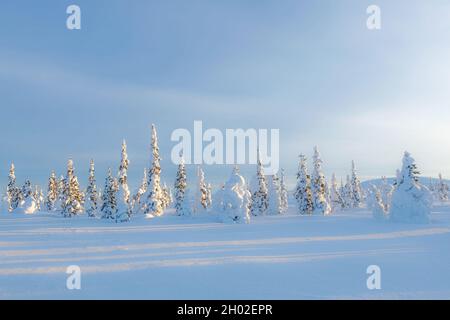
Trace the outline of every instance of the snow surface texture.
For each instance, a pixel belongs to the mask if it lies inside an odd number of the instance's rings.
[[[67,219],[55,214],[40,213],[35,215],[0,213],[0,299],[231,299],[327,299],[340,298],[363,299],[383,299],[450,298],[450,205],[434,206],[429,224],[406,224],[375,221],[370,212],[362,208],[336,212],[330,216],[302,216],[295,213],[294,201],[285,215],[253,217],[250,224],[221,224],[216,217],[204,215],[199,217],[177,217],[172,211],[161,217],[146,219],[143,215],[137,216],[128,223],[116,224],[110,221],[94,220],[86,215]],[[366,270],[369,265],[378,265],[381,269],[381,290],[369,290],[366,285],[367,277]],[[81,290],[68,290],[66,268],[71,265],[78,265],[81,269]]]

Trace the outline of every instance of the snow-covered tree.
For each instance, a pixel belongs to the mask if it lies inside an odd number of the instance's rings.
[[[118,180],[118,189],[117,200],[118,216],[122,217],[122,221],[126,216],[128,220],[131,218],[132,210],[131,198],[128,183],[128,172],[129,162],[127,152],[127,147],[125,139],[122,143],[121,152],[121,162],[119,167]]]
[[[112,173],[109,167],[107,176],[105,179],[105,183],[103,192],[102,197],[102,204],[101,211],[103,219],[108,219],[113,220],[117,222],[119,221],[118,206],[117,201],[118,183],[117,179],[113,178]]]
[[[388,216],[386,209],[385,210],[386,207],[382,199],[382,195],[379,189],[374,185],[373,184],[369,190],[369,193],[368,206],[371,211],[374,218],[379,221],[385,220]]]
[[[210,190],[207,183],[205,181],[205,176],[203,171],[200,165],[197,169],[197,184],[195,198],[195,203],[194,207],[196,213],[202,212],[206,212],[209,207],[210,203],[209,198],[210,200]]]
[[[281,169],[280,184],[280,194],[281,206],[282,212],[286,212],[288,209],[288,193],[285,180],[285,173],[284,169]]]
[[[342,196],[345,208],[351,208],[353,205],[353,193],[351,180],[349,175],[347,175],[346,178],[346,183],[345,183],[343,192]]]
[[[267,214],[268,206],[268,192],[266,179],[264,173],[264,171],[260,157],[259,149],[258,148],[257,163],[257,170],[256,177],[253,179],[251,189],[251,214],[254,216],[261,216]]]
[[[11,212],[15,210],[19,205],[22,197],[21,195],[20,188],[16,186],[15,167],[13,163],[12,162],[10,169],[8,179],[9,179],[7,187],[6,195],[8,206],[8,211]]]
[[[312,214],[313,210],[313,204],[311,188],[310,181],[310,177],[308,173],[307,166],[307,160],[304,155],[300,155],[299,166],[297,176],[297,182],[295,191],[294,195],[297,201],[298,208],[298,212],[303,215],[308,214]]]
[[[77,215],[83,212],[83,204],[84,196],[80,189],[77,176],[75,175],[74,170],[73,162],[70,158],[67,165],[67,173],[64,179],[63,195],[62,208],[61,212],[64,217],[72,217],[73,215]]]
[[[220,217],[223,222],[240,223],[248,223],[250,220],[250,214],[251,194],[248,190],[246,184],[245,179],[240,175],[237,167],[235,167],[229,179],[222,188],[216,195],[215,200],[214,198],[215,207]]]
[[[389,213],[391,201],[394,188],[391,184],[389,184],[387,179],[386,177],[382,177],[382,182],[380,188],[381,199],[387,213],[388,211]]]
[[[166,185],[166,183],[164,183],[162,188],[163,196],[163,208],[165,209],[169,207],[172,203],[173,201],[172,192],[171,188]]]
[[[47,212],[52,212],[56,210],[56,205],[58,198],[58,183],[55,172],[53,171],[52,171],[48,181],[47,195],[45,203]]]
[[[440,201],[444,202],[449,200],[449,196],[448,194],[449,190],[449,186],[444,181],[442,177],[442,174],[439,173],[439,180],[437,186],[437,191],[438,197]]]
[[[98,208],[99,196],[96,184],[95,171],[95,164],[93,159],[91,159],[90,162],[89,174],[88,181],[88,185],[86,191],[86,203],[85,205],[86,209],[86,213],[87,213],[89,217],[96,217],[98,212]]]
[[[29,180],[26,180],[21,190],[22,199],[21,200],[18,208],[21,213],[30,214],[32,214],[38,211],[38,207],[37,203],[33,189]]]
[[[134,212],[138,212],[144,206],[143,199],[144,201],[143,196],[145,193],[147,189],[148,180],[147,176],[147,172],[148,172],[147,168],[144,168],[143,178],[141,184],[139,188],[133,197],[133,210]]]
[[[180,155],[180,159],[176,176],[176,180],[174,185],[175,191],[175,208],[177,216],[189,216],[193,213],[188,203],[186,194],[187,190],[187,181],[186,170],[183,155]]]
[[[33,192],[33,197],[36,203],[37,211],[41,211],[43,205],[45,201],[44,197],[43,192],[40,186],[36,185],[35,186]]]
[[[154,125],[152,125],[152,136],[151,140],[152,154],[152,161],[150,169],[148,173],[148,180],[146,193],[143,195],[144,199],[144,203],[143,212],[148,215],[159,216],[163,214],[163,194],[160,182],[160,177],[161,173],[159,149],[156,129]]]
[[[399,176],[397,185],[392,197],[392,201],[390,213],[390,217],[392,221],[403,222],[425,223],[429,221],[429,217],[431,205],[431,196],[429,190],[424,185],[420,184],[418,178],[419,172],[415,163],[415,161],[408,152],[404,152],[402,169]]]
[[[344,209],[345,207],[343,199],[342,199],[340,191],[339,191],[337,182],[335,174],[333,172],[331,180],[330,193],[330,203],[333,211],[337,208]]]
[[[354,161],[352,161],[351,168],[351,178],[352,194],[351,198],[352,202],[352,207],[357,208],[361,207],[362,203],[362,193],[360,181],[357,174],[356,169],[356,167]]]
[[[268,214],[274,215],[281,214],[282,214],[283,211],[281,201],[281,189],[278,176],[275,174],[268,177],[268,210]]]
[[[326,184],[324,175],[321,167],[323,162],[321,158],[317,147],[314,148],[313,163],[314,168],[311,180],[311,187],[313,203],[313,213],[315,214],[328,215],[331,211],[330,205],[327,201],[326,196]]]

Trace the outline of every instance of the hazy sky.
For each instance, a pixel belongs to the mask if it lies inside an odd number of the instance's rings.
[[[293,180],[299,152],[311,156],[313,146],[318,145],[323,157],[325,173],[345,176],[354,158],[362,177],[392,175],[400,164],[403,150],[410,151],[424,174],[450,176],[450,2],[445,0],[421,1],[299,1],[231,0],[156,1],[140,0],[52,1],[48,0],[30,1],[17,0],[0,2],[0,148],[0,183],[5,184],[10,161],[15,161],[19,183],[26,177],[43,184],[52,168],[62,173],[68,157],[73,157],[80,176],[85,178],[91,156],[96,160],[100,185],[107,166],[118,167],[121,139],[127,139],[131,163],[130,178],[134,183],[141,179],[141,173],[149,158],[150,123],[155,123],[158,129],[166,181],[171,183],[175,166],[170,162],[171,132],[177,128],[192,129],[194,120],[202,120],[206,128],[279,128],[281,140],[281,164]],[[71,4],[80,5],[82,12],[82,30],[66,30],[66,7]],[[366,28],[366,8],[373,3],[381,7],[382,30],[371,31]],[[230,168],[205,167],[207,176],[225,179]]]

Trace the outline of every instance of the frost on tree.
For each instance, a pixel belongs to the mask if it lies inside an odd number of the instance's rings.
[[[15,168],[14,164],[11,164],[10,170],[9,172],[7,189],[6,194],[8,206],[8,211],[11,212],[15,210],[19,205],[22,197],[21,194],[20,188],[16,186]]]
[[[105,183],[103,192],[102,197],[102,206],[101,208],[102,218],[112,220],[118,222],[122,221],[118,209],[117,196],[118,188],[118,184],[119,184],[117,179],[113,178],[112,174],[111,169],[108,169],[108,173],[105,179]]]
[[[186,170],[183,156],[181,153],[176,176],[176,180],[174,185],[175,191],[175,208],[177,216],[191,216],[192,212],[189,205],[187,191],[187,181]]]
[[[90,160],[90,164],[88,181],[88,185],[86,191],[86,195],[85,204],[86,212],[89,217],[96,217],[98,212],[98,207],[99,197],[96,184],[95,171],[95,167],[94,160]]]
[[[273,215],[283,214],[282,213],[281,194],[281,190],[278,176],[276,174],[268,177],[268,214]]]
[[[147,176],[148,176],[147,190],[143,196],[144,200],[144,204],[143,209],[144,214],[154,216],[161,216],[163,213],[163,194],[160,179],[161,172],[159,151],[157,135],[156,128],[152,124],[151,150],[152,148],[152,162]]]
[[[56,175],[54,171],[52,171],[48,181],[47,195],[45,203],[46,211],[51,212],[55,211],[57,207],[56,206],[58,199],[58,181],[56,177]]]
[[[345,208],[344,203],[344,202],[339,191],[335,174],[333,172],[331,180],[330,193],[330,203],[333,211],[337,208],[343,209]]]
[[[317,147],[314,148],[313,163],[313,168],[314,168],[311,181],[311,187],[313,202],[313,214],[327,215],[332,211],[326,197],[326,184],[324,175],[322,172],[322,161]]]
[[[438,198],[441,202],[445,202],[448,201],[449,197],[448,194],[449,188],[447,184],[444,181],[441,174],[439,174],[439,180],[437,186],[437,192]]]
[[[280,193],[281,209],[282,213],[286,212],[288,209],[288,193],[285,180],[285,173],[284,169],[281,169],[280,184]]]
[[[64,217],[71,217],[75,215],[81,214],[83,211],[83,206],[84,196],[80,189],[77,176],[75,175],[74,170],[73,162],[70,158],[67,165],[67,173],[64,179],[64,184],[62,194],[61,212]]]
[[[120,218],[120,220],[127,220],[131,218],[132,210],[131,198],[128,183],[128,172],[129,162],[127,152],[127,147],[125,139],[122,143],[121,152],[121,162],[119,167],[118,180],[117,206],[118,210],[118,215]]]
[[[210,187],[205,181],[205,176],[203,171],[200,165],[197,169],[197,185],[195,197],[195,203],[194,207],[196,213],[205,213],[209,208],[211,204],[211,192]]]
[[[258,148],[257,163],[257,170],[256,177],[253,179],[251,189],[251,214],[254,216],[259,216],[266,215],[268,208],[268,192],[266,179],[264,173],[264,171],[260,157],[259,149]]]
[[[22,199],[21,200],[18,208],[18,212],[28,214],[32,214],[38,211],[38,207],[36,197],[35,199],[35,194],[31,185],[31,182],[28,180],[26,180],[21,190]]]
[[[307,166],[307,161],[305,155],[300,155],[299,166],[297,176],[297,181],[296,188],[294,194],[295,199],[296,198],[297,202],[298,212],[303,215],[312,214],[313,210],[313,202],[312,197],[310,177],[308,173]]]
[[[399,222],[426,223],[429,221],[429,217],[431,206],[431,196],[429,190],[424,185],[420,184],[418,178],[419,172],[415,163],[415,161],[408,152],[405,151],[403,159],[402,169],[399,174],[397,181],[397,185],[392,197],[392,201],[390,213],[390,217],[392,221]]]
[[[352,161],[351,168],[351,181],[352,191],[351,198],[352,206],[353,208],[357,208],[361,207],[362,203],[362,191],[360,181],[357,174],[356,169],[356,167],[354,161]]]
[[[374,185],[373,184],[369,190],[368,208],[372,211],[373,216],[376,220],[381,221],[385,220],[388,216],[388,212],[386,211],[386,207],[384,203],[383,202],[382,195],[379,189]]]
[[[229,179],[220,191],[215,195],[218,196],[214,199],[215,207],[221,220],[222,221],[228,223],[248,223],[250,220],[250,212],[251,194],[248,190],[246,184],[245,179],[240,175],[237,167],[235,167]]]

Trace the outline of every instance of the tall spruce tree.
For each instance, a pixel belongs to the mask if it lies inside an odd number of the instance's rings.
[[[88,182],[88,186],[86,190],[86,213],[87,213],[89,217],[96,217],[98,212],[98,206],[99,196],[96,184],[95,171],[95,164],[93,158],[92,160],[91,158],[90,163]]]
[[[132,212],[132,208],[130,192],[128,184],[128,172],[129,162],[127,152],[127,147],[126,142],[127,141],[123,140],[121,150],[121,162],[119,167],[118,180],[118,193],[117,197],[118,205],[118,214],[121,218],[119,219],[123,220],[130,219]]]
[[[276,174],[269,176],[268,183],[268,213],[272,215],[276,215],[284,213],[283,212],[283,210],[281,200],[281,190],[278,176]]]
[[[152,161],[150,169],[148,173],[148,179],[147,190],[144,196],[145,201],[143,211],[146,214],[155,216],[159,216],[163,214],[163,194],[160,182],[160,177],[161,173],[159,149],[156,129],[154,125],[152,125],[152,136],[151,140],[152,154]]]
[[[330,192],[330,196],[331,206],[333,211],[337,208],[343,209],[345,206],[344,207],[344,202],[339,191],[335,174],[333,172],[331,180]]]
[[[259,148],[258,147],[257,156],[257,169],[256,176],[252,183],[251,206],[251,215],[256,216],[262,216],[267,214],[269,202],[268,197],[268,191],[266,179],[260,156]]]
[[[20,189],[16,186],[15,167],[13,163],[12,163],[10,167],[8,179],[7,191],[7,195],[8,211],[11,212],[13,211],[19,206],[21,198],[21,194]]]
[[[326,196],[326,183],[324,175],[322,171],[322,164],[323,162],[321,158],[317,147],[314,147],[313,164],[313,168],[314,168],[311,181],[311,188],[313,200],[313,213],[316,214],[326,215],[330,213],[331,209]]]
[[[187,200],[185,199],[186,195],[187,187],[187,181],[185,164],[183,155],[181,153],[177,172],[174,186],[175,190],[175,208],[177,216],[190,216],[192,212],[187,204]]]
[[[117,199],[118,183],[117,179],[113,178],[112,173],[109,167],[108,173],[105,179],[105,184],[102,196],[102,204],[101,211],[103,219],[109,219],[118,222],[118,210]]]
[[[58,183],[55,172],[53,171],[52,171],[48,181],[47,195],[45,205],[46,205],[46,209],[48,212],[52,212],[56,210],[56,204],[58,200]]]
[[[352,194],[351,198],[352,202],[352,207],[357,208],[361,207],[362,203],[362,191],[360,181],[357,174],[356,169],[356,167],[354,161],[352,161],[351,166],[351,176]]]
[[[282,212],[286,212],[288,209],[288,193],[285,180],[285,173],[284,169],[281,169],[280,184],[280,194],[281,206]]]
[[[303,155],[299,155],[299,166],[297,176],[297,182],[295,191],[294,195],[297,201],[297,205],[299,214],[306,215],[312,214],[313,210],[313,201],[312,197],[310,175],[309,177],[307,166],[307,158]]]
[[[72,159],[69,159],[67,166],[67,173],[64,179],[63,195],[62,212],[63,217],[71,217],[79,214],[83,212],[83,208],[84,196],[80,189],[77,176],[75,175],[73,161]]]

